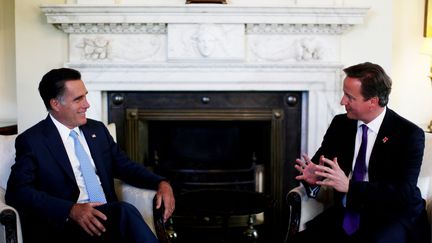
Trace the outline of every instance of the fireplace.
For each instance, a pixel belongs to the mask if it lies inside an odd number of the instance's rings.
[[[342,56],[345,51],[341,43],[341,36],[364,21],[369,7],[356,6],[340,1],[286,1],[231,0],[228,4],[186,4],[182,1],[150,0],[146,1],[122,0],[67,0],[65,4],[42,5],[41,9],[47,17],[47,21],[68,35],[68,52],[64,65],[79,70],[88,90],[88,99],[92,106],[87,113],[88,117],[108,122],[116,122],[118,129],[118,141],[133,158],[163,173],[171,174],[177,178],[184,178],[179,188],[191,190],[208,186],[212,183],[238,189],[242,185],[247,189],[262,191],[276,201],[275,207],[265,214],[265,221],[276,227],[276,231],[283,232],[283,196],[293,185],[293,173],[292,162],[303,152],[312,154],[317,149],[332,117],[341,111],[340,104]],[[212,160],[207,162],[207,167],[191,176],[187,167],[196,167],[196,162],[182,162],[186,167],[173,171],[159,166],[173,164],[172,160],[164,150],[169,146],[151,134],[165,132],[167,127],[176,127],[168,139],[172,142],[174,134],[193,134],[203,129],[207,136],[222,141],[224,137],[247,133],[251,130],[268,134],[251,138],[239,135],[237,141],[247,141],[247,149],[242,151],[240,158],[228,153],[207,149],[205,153],[227,161],[240,160],[242,167],[224,168],[240,174],[230,177],[231,172],[221,177]],[[225,182],[215,181],[201,183],[201,177],[225,178]],[[234,146],[225,145],[225,151],[240,150]],[[218,137],[217,129],[226,128],[223,136]],[[236,177],[242,178],[241,183],[229,184]],[[193,141],[184,140],[184,144],[193,145]],[[140,146],[151,142],[157,145]],[[194,159],[203,157],[195,155]]]
[[[294,176],[293,162],[300,152],[302,119],[302,92],[227,92],[116,92],[108,92],[109,102],[109,121],[117,124],[118,143],[127,151],[131,157],[170,180],[181,205],[190,199],[185,197],[188,193],[200,191],[219,193],[224,192],[228,195],[249,195],[253,192],[260,193],[269,198],[268,203],[273,203],[273,207],[261,215],[253,214],[254,222],[267,230],[260,233],[267,236],[273,235],[278,242],[286,226],[286,211],[283,201],[288,190],[297,185]],[[237,221],[243,220],[245,230],[248,223],[249,217],[239,217]],[[203,223],[188,221],[194,229]],[[176,221],[183,220],[180,228],[185,229],[184,215]],[[248,208],[247,202],[241,209]],[[207,204],[200,207],[206,208]]]
[[[302,134],[303,152],[312,152],[317,149],[328,125],[335,113],[341,112],[339,104],[341,85],[341,55],[343,51],[340,42],[341,36],[363,22],[369,7],[318,1],[312,5],[296,1],[269,3],[265,1],[243,1],[232,0],[228,5],[206,4],[180,4],[176,1],[150,0],[145,3],[128,4],[127,0],[105,0],[94,6],[94,0],[68,0],[66,4],[42,5],[41,9],[47,17],[47,22],[65,32],[69,38],[69,51],[65,66],[77,69],[81,72],[89,92],[87,96],[93,107],[87,112],[89,117],[107,122],[107,92],[122,91],[302,91],[307,97],[304,117],[307,121]],[[212,43],[209,50],[203,48],[199,39],[211,36]]]

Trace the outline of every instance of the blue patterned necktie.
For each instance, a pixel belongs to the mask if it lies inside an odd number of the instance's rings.
[[[356,160],[352,176],[352,180],[357,181],[363,181],[366,174],[366,155],[368,127],[364,124],[360,126],[362,126],[362,139],[361,144]],[[357,231],[359,227],[360,221],[360,216],[357,212],[347,209],[345,213],[343,223],[343,227],[346,233],[350,235]]]
[[[106,203],[106,199],[101,186],[98,181],[97,176],[95,170],[92,165],[89,157],[79,140],[76,131],[72,130],[69,135],[73,138],[74,143],[74,147],[76,156],[80,164],[80,168],[83,176],[86,188],[89,198],[89,202],[99,202]]]

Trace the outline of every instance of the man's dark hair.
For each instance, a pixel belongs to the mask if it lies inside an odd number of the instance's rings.
[[[80,80],[81,76],[80,72],[76,70],[68,68],[60,68],[58,69],[53,69],[44,75],[42,79],[39,84],[39,92],[47,109],[47,110],[51,110],[50,101],[51,99],[60,97],[64,94],[65,88],[65,82],[72,80]]]
[[[381,66],[368,62],[363,63],[351,66],[344,69],[343,70],[348,77],[358,79],[361,83],[361,93],[366,101],[376,96],[379,98],[379,104],[382,108],[387,105],[389,99],[389,95],[391,91],[392,80],[385,72]]]

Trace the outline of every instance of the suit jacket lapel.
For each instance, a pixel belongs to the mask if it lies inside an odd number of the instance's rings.
[[[352,169],[352,165],[354,158],[355,143],[356,139],[357,129],[357,120],[353,120],[349,119],[347,125],[346,124],[346,129],[342,130],[343,134],[341,135],[345,138],[342,139],[343,149],[342,149],[344,156],[342,161],[347,161],[344,163],[340,163],[340,165],[346,174],[350,173]]]
[[[45,134],[45,143],[48,148],[53,156],[55,160],[69,177],[74,181],[76,181],[71,164],[63,143],[59,133],[53,122],[49,116],[45,120],[44,125],[45,125],[44,129],[43,134]]]
[[[376,139],[373,147],[372,150],[369,162],[369,179],[374,178],[374,172],[377,165],[378,167],[380,162],[377,159],[382,157],[381,155],[385,149],[384,149],[387,145],[387,141],[391,135],[393,130],[392,126],[393,122],[392,123],[393,117],[393,112],[388,108],[387,108],[385,116],[381,125]]]

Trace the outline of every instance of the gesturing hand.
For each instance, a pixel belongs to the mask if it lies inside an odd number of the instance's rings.
[[[96,235],[100,236],[106,230],[104,226],[101,222],[101,220],[106,221],[107,217],[103,213],[93,207],[95,207],[104,204],[102,203],[77,203],[72,206],[69,217],[73,220],[85,230],[88,234],[92,236]]]
[[[349,179],[345,174],[343,170],[340,167],[337,161],[337,158],[334,158],[333,161],[326,158],[322,156],[320,159],[320,165],[321,161],[329,166],[330,167],[319,165],[317,167],[318,170],[314,173],[317,175],[324,178],[325,179],[321,181],[317,181],[317,185],[321,185],[333,187],[337,191],[346,193],[348,192],[349,184]]]
[[[316,185],[319,180],[321,179],[319,175],[316,174],[317,170],[319,169],[318,165],[314,164],[306,154],[302,154],[303,160],[301,159],[296,159],[296,163],[295,167],[300,173],[301,174],[295,177],[298,180],[303,180],[309,184],[310,185]],[[324,164],[323,163],[320,159],[320,165]]]

